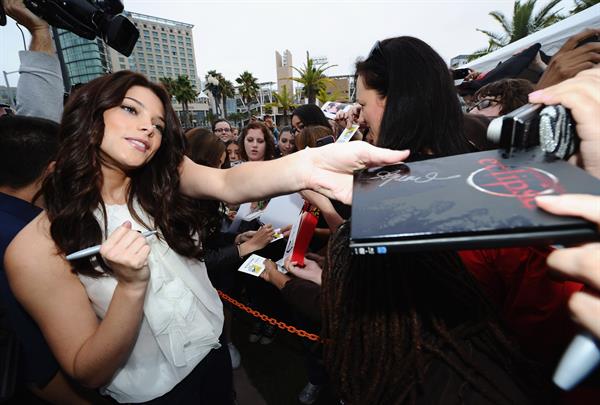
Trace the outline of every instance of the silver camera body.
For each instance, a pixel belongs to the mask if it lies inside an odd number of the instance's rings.
[[[496,118],[490,122],[487,132],[487,138],[504,150],[507,156],[511,156],[516,152],[538,147],[549,157],[566,160],[577,151],[579,142],[569,111],[561,105],[545,106],[539,104],[527,104],[508,114]]]

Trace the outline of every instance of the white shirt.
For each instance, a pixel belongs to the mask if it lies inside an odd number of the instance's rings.
[[[222,302],[209,281],[204,263],[198,260],[185,258],[170,248],[165,241],[151,235],[147,240],[151,248],[148,260],[148,265],[151,273],[143,308],[144,314],[137,340],[125,365],[117,370],[111,382],[101,390],[119,402],[139,403],[151,400],[167,393],[190,373],[194,368],[212,349],[220,347],[218,339],[222,331],[223,321]],[[100,319],[104,318],[110,304],[117,282],[115,278],[109,276],[97,278],[79,275],[96,313]],[[130,214],[126,205],[107,205],[108,235],[127,220],[131,221],[133,230],[146,230],[144,226],[136,221]],[[143,222],[154,224],[137,204],[133,205]],[[104,230],[102,213],[99,208],[94,214]]]

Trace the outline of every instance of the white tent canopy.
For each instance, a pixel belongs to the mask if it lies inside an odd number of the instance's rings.
[[[585,10],[556,23],[508,45],[500,49],[466,64],[460,67],[468,67],[476,71],[485,72],[494,68],[498,63],[507,59],[519,52],[538,42],[542,45],[541,50],[550,55],[555,54],[566,41],[572,36],[582,31],[586,28],[600,28],[600,3]]]

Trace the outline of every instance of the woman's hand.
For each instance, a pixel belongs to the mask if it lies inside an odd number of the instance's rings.
[[[277,269],[277,265],[270,259],[266,259],[264,262],[265,266],[265,270],[259,276],[266,281],[272,284],[280,290],[281,290],[290,279],[290,277],[282,273]]]
[[[271,224],[267,224],[262,226],[261,226],[247,243],[255,250],[253,251],[259,250],[265,247],[273,240],[274,234],[274,230]]]
[[[255,235],[256,231],[247,231],[237,235],[234,240],[235,243],[237,244],[241,244],[249,240]]]
[[[577,159],[584,169],[599,179],[600,176],[600,66],[580,72],[573,78],[564,81],[554,86],[539,90],[530,94],[528,99],[532,103],[540,103],[548,105],[561,104],[566,108],[570,109],[576,125],[577,132],[581,140]]]
[[[239,246],[239,255],[242,257],[249,255],[249,254],[262,249],[270,243],[273,239],[274,235],[274,231],[271,224],[261,226],[258,231],[248,231],[253,233],[252,234],[251,238],[245,242],[241,243]]]
[[[382,166],[400,163],[409,156],[409,151],[397,151],[375,147],[365,142],[357,141],[344,144],[331,144],[316,148],[307,149],[297,153],[306,153],[309,160],[306,165],[306,183],[307,187],[324,195],[329,198],[335,199],[347,204],[351,204],[352,194],[352,175],[355,170],[371,167]]]
[[[550,267],[571,278],[585,283],[589,290],[578,292],[572,295],[569,301],[569,308],[574,320],[590,331],[596,338],[600,339],[600,242],[585,244],[581,246],[556,250],[548,256],[547,262]],[[545,196],[536,198],[537,205],[547,211],[558,215],[579,216],[594,222],[600,226],[600,197],[589,195],[567,194],[559,196]]]
[[[318,263],[306,258],[304,259],[305,267],[298,267],[296,262],[292,262],[288,261],[285,263],[285,267],[289,272],[297,277],[310,281],[320,286],[322,278],[322,270]]]
[[[335,117],[335,121],[340,127],[345,128],[351,128],[353,124],[358,123],[360,115],[361,109],[362,108],[360,104],[354,104],[347,112],[341,110],[337,112]]]
[[[100,253],[104,261],[113,271],[116,278],[123,286],[132,287],[139,287],[146,288],[150,275],[150,271],[147,265],[147,259],[150,252],[150,248],[145,237],[139,232],[131,230],[131,222],[127,221],[115,230],[102,245],[100,249]]]

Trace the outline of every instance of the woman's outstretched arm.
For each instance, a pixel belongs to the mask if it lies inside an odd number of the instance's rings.
[[[306,149],[279,159],[262,162],[248,162],[228,170],[213,169],[198,165],[186,158],[181,166],[181,191],[192,198],[210,198],[233,203],[252,201],[267,197],[290,193],[305,189],[311,189],[331,198],[349,204],[352,196],[352,172],[365,167],[381,166],[399,163],[408,157],[409,151],[395,151],[375,147],[365,142],[356,141],[345,144],[332,144],[317,148]]]

